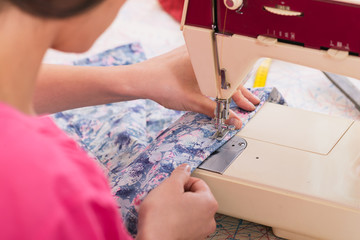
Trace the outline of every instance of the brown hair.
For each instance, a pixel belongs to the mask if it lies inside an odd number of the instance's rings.
[[[18,7],[24,11],[36,16],[48,18],[64,18],[72,16],[82,12],[91,8],[95,6],[105,0],[0,0],[0,5],[2,1],[3,2],[8,2]]]

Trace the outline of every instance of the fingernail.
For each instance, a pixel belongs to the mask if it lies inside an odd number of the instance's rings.
[[[185,163],[181,165],[178,167],[181,171],[182,170],[186,172],[190,172],[190,166],[187,164]]]
[[[234,118],[230,118],[228,123],[230,124],[228,125],[232,125],[235,126],[236,129],[240,129],[242,125],[242,123],[239,119],[232,117]]]
[[[247,100],[249,107],[253,109],[251,110],[255,110],[256,108],[254,104],[248,100]]]

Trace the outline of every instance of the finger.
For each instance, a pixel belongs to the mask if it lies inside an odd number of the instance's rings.
[[[214,217],[211,221],[211,222],[208,229],[207,235],[209,235],[213,233],[214,232],[215,232],[217,226],[216,225],[216,221]]]
[[[240,129],[242,126],[242,122],[239,116],[237,116],[235,112],[231,110],[229,112],[229,119],[228,119],[224,122],[229,125],[235,126],[236,129]]]
[[[246,87],[242,86],[240,86],[239,90],[240,90],[244,97],[248,99],[252,104],[257,105],[260,103],[260,99],[249,91]]]
[[[237,90],[232,97],[232,98],[237,105],[241,108],[248,111],[252,111],[255,110],[255,107],[253,103],[251,102],[246,98],[244,96],[241,91],[242,90]]]
[[[171,173],[171,175],[168,180],[171,181],[176,182],[178,185],[180,190],[181,188],[183,192],[186,184],[189,180],[190,176],[190,166],[187,164],[183,164],[179,166]]]
[[[215,107],[216,109],[216,104],[214,101],[207,97],[203,95],[199,95],[201,96],[196,96],[195,102],[193,105],[194,108],[193,111],[201,113],[206,115],[212,118],[215,116],[214,113]]]
[[[195,192],[211,192],[207,184],[202,180],[198,178],[192,177],[190,177],[185,185],[185,189],[186,191]]]
[[[198,180],[198,178],[192,177],[190,177],[184,187],[185,191],[190,191],[191,189],[192,184],[196,181]]]
[[[216,103],[212,100],[211,99],[204,96],[203,96],[198,100],[202,102],[200,104],[200,102],[196,105],[199,106],[198,112],[202,113],[208,116],[213,118],[214,116],[214,112],[216,107]],[[240,129],[242,127],[242,123],[240,118],[231,110],[229,112],[229,120],[228,118],[225,122],[226,124],[235,126],[236,129]]]

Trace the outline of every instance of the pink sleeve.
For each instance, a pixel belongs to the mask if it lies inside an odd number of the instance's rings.
[[[20,116],[8,116],[1,112],[0,107],[0,114],[8,118],[0,118],[0,123],[3,128],[0,137],[0,195],[0,239],[24,240],[28,239],[91,240],[128,240],[132,239],[122,224],[119,211],[104,175],[94,160],[90,159],[76,144],[51,123],[26,119]]]

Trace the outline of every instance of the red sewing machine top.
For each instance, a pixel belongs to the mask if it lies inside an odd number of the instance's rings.
[[[214,22],[217,28],[216,32],[227,34],[237,34],[255,38],[260,35],[276,38],[281,41],[311,48],[326,50],[330,48],[347,51],[352,55],[360,55],[360,1],[358,5],[352,1],[310,0],[303,0],[299,1],[291,0],[244,0],[240,10],[231,10],[226,7],[223,0],[189,0],[185,24],[188,25],[211,29]],[[213,3],[216,3],[213,10],[216,12],[214,21],[212,16],[213,8]]]

